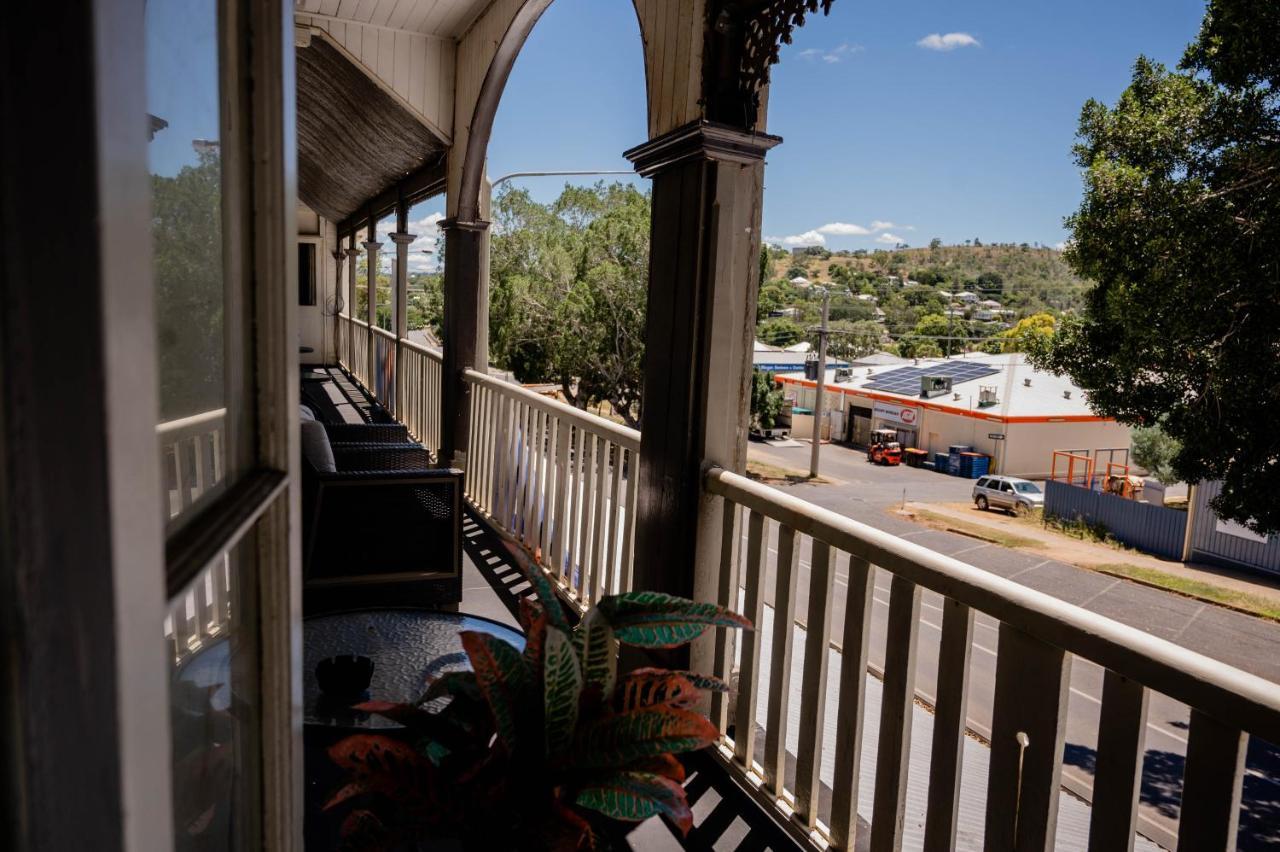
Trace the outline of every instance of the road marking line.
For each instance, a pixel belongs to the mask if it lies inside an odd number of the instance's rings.
[[[956,551],[950,554],[946,554],[953,558],[963,554],[978,550],[979,549],[990,547],[991,544],[986,542]]]

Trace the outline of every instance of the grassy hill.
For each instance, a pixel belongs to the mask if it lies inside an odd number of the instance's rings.
[[[855,254],[848,252],[828,253],[820,249],[806,256],[793,257],[790,252],[775,251],[771,259],[771,279],[790,279],[798,268],[812,281],[842,284],[849,280],[868,285],[892,275],[901,280],[914,280],[946,290],[973,289],[1001,302],[1022,316],[1045,310],[1059,312],[1079,309],[1089,284],[1073,275],[1057,249],[1008,244],[973,246],[948,246],[875,251]],[[1000,278],[998,293],[991,285],[991,273]],[[978,282],[984,275],[989,276],[982,284]]]
[[[799,274],[815,283],[833,286],[831,317],[842,329],[842,341],[864,351],[884,348],[906,354],[932,354],[933,344],[920,350],[921,339],[942,334],[963,338],[962,342],[936,342],[944,350],[979,347],[1021,319],[1040,313],[1060,314],[1081,309],[1090,284],[1071,273],[1059,250],[1025,245],[1001,244],[933,247],[835,253],[815,247],[797,255],[777,247],[770,250],[767,278],[761,287],[757,333],[760,339],[780,346],[812,335],[808,330],[819,321],[820,299],[812,288],[796,288],[787,283]],[[970,291],[1001,306],[993,313],[980,313],[975,305],[942,296],[940,292]]]

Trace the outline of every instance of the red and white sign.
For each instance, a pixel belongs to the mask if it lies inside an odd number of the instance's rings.
[[[888,421],[906,426],[912,427],[916,425],[919,419],[919,408],[880,401],[875,401],[873,408],[873,413],[875,417]]]

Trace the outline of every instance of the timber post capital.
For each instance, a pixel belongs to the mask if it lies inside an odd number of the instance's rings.
[[[686,124],[624,152],[623,156],[631,161],[638,174],[643,177],[649,177],[694,159],[751,164],[763,161],[767,152],[783,141],[779,136],[745,130],[729,125],[699,119]]]
[[[417,237],[417,235],[406,233],[391,233],[387,235],[397,246],[402,245],[410,245]]]

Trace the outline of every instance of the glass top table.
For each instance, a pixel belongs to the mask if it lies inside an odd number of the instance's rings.
[[[366,656],[375,663],[368,694],[368,700],[412,702],[422,695],[430,681],[447,672],[470,669],[459,635],[460,631],[477,631],[495,636],[523,651],[524,637],[518,630],[485,618],[465,614],[412,608],[354,610],[305,618],[303,679],[304,724],[357,729],[400,728],[396,722],[350,709],[351,701],[336,701],[321,691],[315,672],[318,662],[329,657],[352,655]]]

